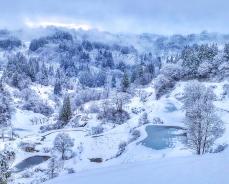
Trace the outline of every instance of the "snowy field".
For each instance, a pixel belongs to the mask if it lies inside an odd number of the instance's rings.
[[[228,150],[224,152],[217,154],[201,156],[195,156],[172,158],[153,160],[144,161],[131,164],[124,164],[107,168],[93,170],[81,172],[58,178],[52,180],[47,182],[47,184],[61,184],[65,183],[72,184],[91,184],[89,183],[98,184],[118,184],[116,183],[125,184],[140,184],[138,183],[150,184],[154,183],[159,184],[222,184],[228,184],[229,178],[228,172],[229,168],[228,161],[229,163],[229,154]]]

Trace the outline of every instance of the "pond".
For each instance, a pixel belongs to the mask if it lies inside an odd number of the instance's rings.
[[[29,168],[37,165],[42,163],[46,161],[51,157],[47,156],[32,156],[34,157],[30,157],[22,161],[18,164],[15,167],[15,171],[19,172]]]
[[[178,133],[178,131],[182,131],[183,129],[179,127],[169,126],[163,126],[151,125],[146,127],[146,131],[148,136],[143,140],[140,143],[145,146],[153,149],[158,150],[175,147],[174,146],[178,141],[183,142],[184,142],[186,137],[184,133]]]

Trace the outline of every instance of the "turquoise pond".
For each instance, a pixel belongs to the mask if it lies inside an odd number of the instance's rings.
[[[146,127],[147,137],[139,143],[147,147],[157,150],[165,149],[174,147],[178,141],[181,142],[185,142],[185,138],[186,138],[185,134],[183,133],[183,129],[179,127],[167,126],[150,125]]]

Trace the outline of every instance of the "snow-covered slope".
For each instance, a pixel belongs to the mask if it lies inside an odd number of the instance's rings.
[[[228,169],[229,171],[229,154],[228,150],[218,154],[207,155],[203,156],[194,156],[177,158],[173,158],[140,162],[135,163],[131,164],[121,165],[108,168],[105,168],[88,171],[80,172],[76,174],[73,174],[55,179],[49,181],[47,184],[61,184],[65,183],[72,184],[115,184],[141,184],[139,183],[148,184],[214,184],[228,184],[229,180]]]

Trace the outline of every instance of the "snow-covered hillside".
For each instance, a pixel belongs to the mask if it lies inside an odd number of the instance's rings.
[[[166,159],[150,160],[142,162],[138,162],[131,164],[124,164],[117,166],[81,172],[61,177],[45,183],[50,184],[61,184],[65,183],[72,184],[87,184],[91,183],[96,184],[108,184],[106,183],[115,184],[119,183],[128,184],[137,184],[141,183],[148,184],[156,183],[161,184],[216,184],[218,183],[223,184],[227,184],[229,180],[229,177],[227,172],[229,168],[228,163],[229,154],[227,149],[227,151],[218,154],[201,156],[202,157],[195,156],[172,158]]]
[[[105,32],[89,31],[77,31],[53,28],[37,30],[28,37],[23,31],[14,33],[21,41],[11,37],[7,31],[2,37],[3,41],[0,49],[1,73],[0,90],[1,110],[0,127],[1,132],[0,141],[0,157],[3,173],[0,178],[10,183],[21,184],[58,183],[101,184],[110,183],[133,184],[138,183],[179,184],[183,183],[194,184],[225,184],[229,182],[227,174],[229,153],[227,146],[229,141],[229,45],[221,45],[226,42],[225,35],[205,33],[185,36],[177,35],[167,37],[158,35],[147,34],[137,35],[113,34]],[[200,145],[192,142],[196,135],[194,130],[199,130],[201,139]],[[39,33],[38,38],[33,34]],[[199,147],[203,148],[201,153]],[[200,122],[200,126],[195,126]]]

